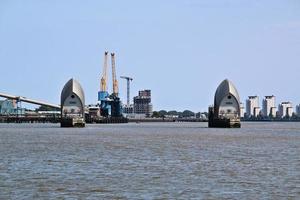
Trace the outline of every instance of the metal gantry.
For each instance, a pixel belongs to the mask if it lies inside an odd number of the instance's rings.
[[[120,76],[120,78],[128,80],[127,81],[127,106],[131,105],[130,104],[130,81],[134,80],[133,79],[133,78],[125,76]]]

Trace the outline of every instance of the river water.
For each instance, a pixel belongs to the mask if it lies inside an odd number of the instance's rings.
[[[243,123],[241,129],[207,129],[207,123],[130,123],[122,124],[89,125],[85,128],[60,128],[58,124],[0,124],[0,199],[300,199],[300,123]]]

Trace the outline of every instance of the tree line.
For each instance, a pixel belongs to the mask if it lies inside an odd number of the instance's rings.
[[[202,113],[200,112],[196,112],[196,113],[192,111],[188,110],[180,111],[173,110],[169,111],[163,110],[159,110],[161,111],[153,111],[152,117],[155,118],[160,118],[171,117],[186,118],[193,117],[200,118],[203,113],[206,117],[208,114],[207,112]]]

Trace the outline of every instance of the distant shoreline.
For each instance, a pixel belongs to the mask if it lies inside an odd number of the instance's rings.
[[[148,122],[208,122],[208,120],[196,119],[175,119],[151,118],[147,118],[143,119],[128,119],[128,122],[131,123]],[[242,119],[241,122],[300,122],[300,120],[246,120]]]
[[[138,119],[128,118],[127,122],[130,123],[138,123],[159,122],[208,122],[208,120],[205,120],[197,118],[173,118],[175,119],[169,118],[144,118]],[[58,118],[15,118],[9,119],[2,117],[0,117],[0,123],[9,123],[13,124],[14,123],[18,124],[19,123],[60,123],[60,119]],[[300,122],[300,120],[298,119],[288,120],[284,119],[280,120],[279,119],[273,120],[261,120],[263,119],[257,120],[241,119],[241,122]],[[113,120],[109,122],[111,120],[100,123],[99,124],[107,123],[111,124],[116,123],[118,123],[118,120]],[[93,123],[89,123],[88,121],[85,123],[89,124],[93,124]],[[97,122],[95,123],[94,121],[94,124],[97,124]]]

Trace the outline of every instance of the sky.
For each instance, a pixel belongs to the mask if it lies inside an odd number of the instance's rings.
[[[133,77],[131,85],[131,97],[136,96],[139,90],[151,89],[154,110],[180,110],[207,111],[207,107],[212,104],[216,88],[226,78],[232,81],[239,92],[242,103],[250,95],[259,95],[261,101],[265,95],[275,95],[277,105],[282,101],[291,101],[295,105],[300,103],[299,81],[300,71],[300,0],[292,0],[153,0],[149,1],[133,0],[88,0],[84,1],[74,0],[0,0],[0,92],[36,99],[59,104],[61,91],[65,83],[72,77],[80,82],[85,92],[86,104],[96,104],[103,64],[104,51],[115,52],[117,76],[123,75]],[[126,80],[119,79],[120,98],[126,103]],[[111,92],[111,75],[108,83]]]

